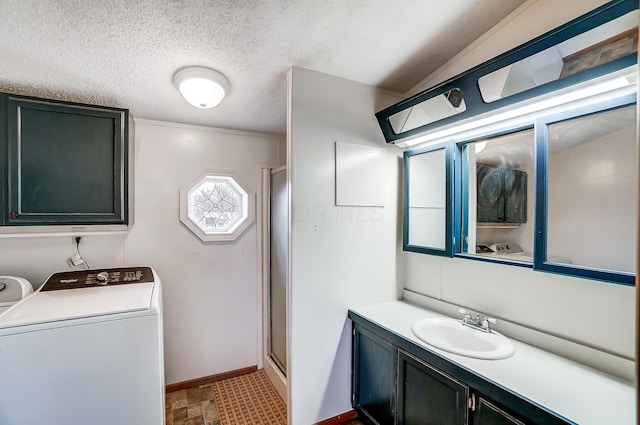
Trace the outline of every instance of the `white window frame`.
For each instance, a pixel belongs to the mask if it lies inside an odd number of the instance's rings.
[[[194,182],[185,189],[180,190],[180,218],[181,222],[203,241],[207,242],[212,241],[232,241],[238,238],[255,219],[255,194],[249,191],[232,172],[216,170],[205,170]],[[210,228],[202,225],[201,222],[190,213],[190,205],[192,194],[200,188],[205,183],[212,180],[221,180],[231,186],[233,190],[240,195],[240,203],[238,206],[241,210],[241,217],[228,227],[223,229]]]

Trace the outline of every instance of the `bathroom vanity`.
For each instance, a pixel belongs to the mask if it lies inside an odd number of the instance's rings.
[[[412,333],[411,326],[421,319],[443,317],[442,315],[402,301],[396,301],[349,310],[349,317],[353,322],[353,407],[373,424],[390,424],[405,425],[429,423],[486,425],[526,424],[567,424],[596,425],[607,424],[628,425],[635,424],[635,390],[631,384],[580,364],[512,339],[516,351],[512,356],[498,360],[485,360],[453,354],[425,344]]]

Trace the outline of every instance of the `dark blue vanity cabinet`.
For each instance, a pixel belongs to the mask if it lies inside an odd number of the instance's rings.
[[[2,164],[2,215],[0,225],[9,226],[127,224],[127,180],[128,110],[68,103],[6,94],[0,94],[1,116],[4,125],[0,138],[4,160]]]
[[[397,349],[387,341],[364,329],[357,327],[354,332],[354,376],[356,385],[354,387],[354,402],[359,411],[378,424],[394,424],[396,396],[396,385],[395,366],[397,362]]]
[[[522,425],[523,423],[488,401],[481,397],[472,399],[472,403],[474,403],[474,412],[472,425]]]
[[[353,406],[367,423],[377,425],[564,425],[571,423],[539,406],[528,401],[507,389],[499,386],[464,368],[388,330],[353,311],[349,311],[349,317],[353,322]]]
[[[469,387],[450,376],[409,354],[399,349],[398,359],[398,424],[411,425],[434,424],[450,425],[467,424],[469,410],[467,406],[469,395]]]

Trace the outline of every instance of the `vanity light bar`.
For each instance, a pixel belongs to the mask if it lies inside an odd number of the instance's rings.
[[[397,146],[404,148],[419,145],[424,146],[442,142],[454,136],[458,139],[470,138],[477,134],[485,133],[497,130],[506,126],[515,126],[532,122],[542,111],[546,115],[580,107],[595,101],[601,101],[634,93],[637,91],[637,65],[629,68],[548,94],[522,103],[518,106],[511,106],[466,120],[455,125],[420,135],[414,138],[396,142]]]

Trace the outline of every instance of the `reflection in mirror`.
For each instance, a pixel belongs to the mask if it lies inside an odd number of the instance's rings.
[[[408,227],[406,244],[414,246],[443,251],[446,249],[446,186],[446,155],[445,148],[439,149],[408,156],[407,170],[408,174],[408,223],[404,224]]]
[[[483,100],[489,103],[574,74],[615,60],[637,51],[638,41],[638,11],[636,10],[625,15],[565,41],[545,50],[514,63],[479,78],[478,83]]]
[[[393,115],[389,117],[389,122],[395,134],[399,134],[422,126],[427,124],[441,120],[465,111],[466,107],[462,93],[459,89],[452,89],[452,90],[431,98]]]
[[[548,166],[548,186],[547,261],[571,264],[593,268],[635,273],[635,245],[638,172],[636,162],[636,109],[633,105],[622,108],[560,122],[549,125]]]
[[[463,176],[467,177],[463,184],[463,213],[462,227],[463,243],[460,252],[485,256],[500,260],[532,262],[534,231],[534,133],[532,129],[468,143],[463,146]]]

